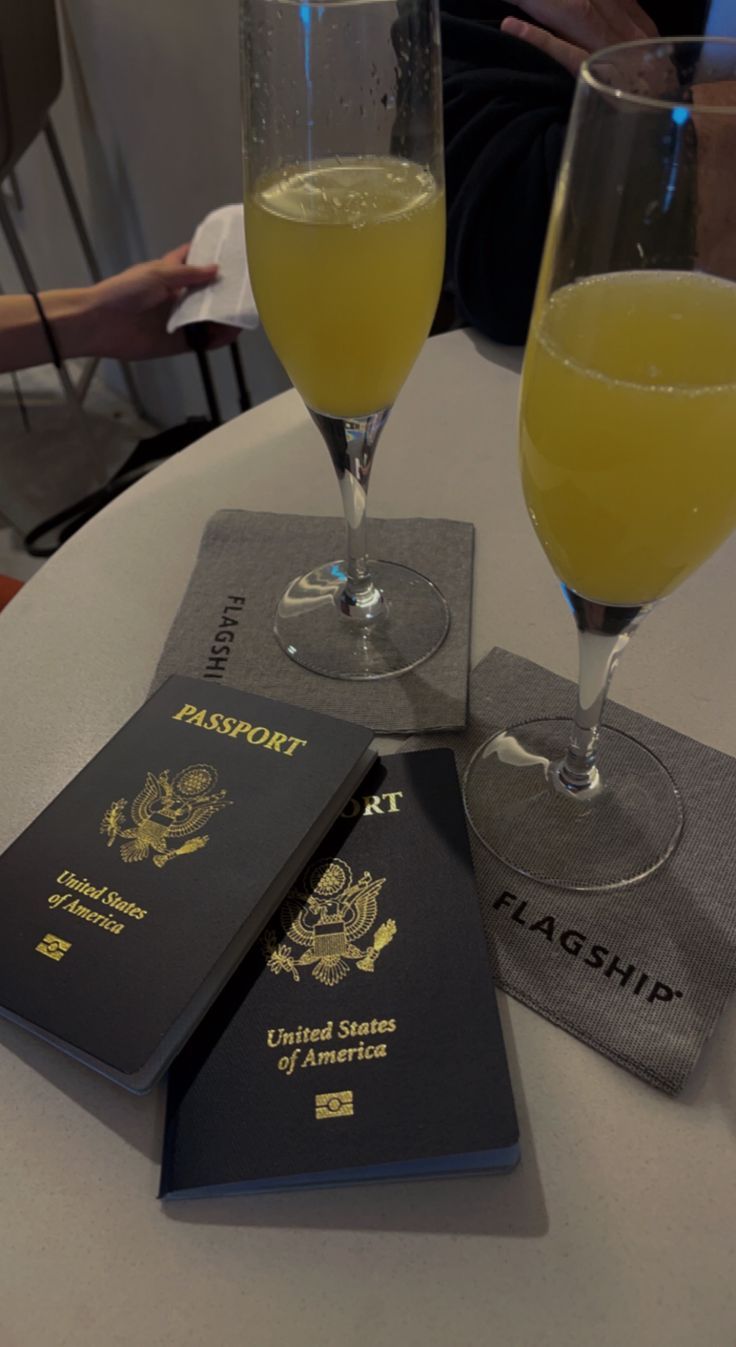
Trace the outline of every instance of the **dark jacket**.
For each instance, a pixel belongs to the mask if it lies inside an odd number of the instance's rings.
[[[502,18],[521,11],[499,0],[441,0],[444,79],[445,141],[448,217],[446,287],[454,300],[457,316],[499,341],[517,345],[525,339],[556,177],[574,90],[574,81],[558,64],[521,41],[499,31]],[[643,6],[664,35],[703,33],[709,0],[644,0]]]

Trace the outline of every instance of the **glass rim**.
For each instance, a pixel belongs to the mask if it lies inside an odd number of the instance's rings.
[[[579,81],[599,93],[604,93],[636,106],[658,110],[669,110],[684,109],[690,114],[693,110],[693,104],[682,99],[668,99],[633,93],[606,82],[596,76],[594,67],[619,53],[646,49],[650,50],[680,48],[696,44],[733,51],[734,60],[734,83],[736,83],[736,37],[724,36],[707,37],[702,35],[649,38],[628,42],[612,44],[589,55],[580,67]],[[699,115],[725,115],[736,116],[736,103],[729,105],[705,105],[696,109]]]

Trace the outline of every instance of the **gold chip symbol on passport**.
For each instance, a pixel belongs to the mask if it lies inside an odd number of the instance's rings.
[[[36,951],[55,961],[61,961],[65,955],[72,947],[70,942],[61,939],[51,934],[46,934],[35,948]]]
[[[315,1094],[315,1115],[318,1120],[328,1118],[354,1116],[353,1090]]]

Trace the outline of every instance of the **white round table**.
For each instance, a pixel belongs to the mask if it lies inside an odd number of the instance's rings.
[[[522,1131],[523,1163],[514,1175],[192,1202],[163,1209],[156,1199],[164,1095],[136,1099],[8,1024],[0,1023],[0,1338],[1,1347],[351,1347],[464,1347],[482,1343],[510,1347],[734,1347],[736,1327],[736,1006],[727,1010],[682,1096],[674,1101],[645,1086],[529,1010],[500,997]],[[171,461],[100,514],[42,569],[0,618],[0,713],[3,766],[0,844],[7,845],[142,702],[209,516],[220,507],[338,514],[339,499],[330,462],[296,394],[290,392],[232,422]],[[429,342],[397,406],[377,459],[370,507],[376,515],[437,515],[474,521],[477,529],[473,659],[496,643],[574,677],[575,631],[522,507],[515,448],[517,382],[515,356],[458,332]],[[734,583],[736,544],[731,543],[646,623],[616,674],[616,698],[716,747],[736,754]],[[115,1006],[90,1006],[90,1014],[115,1014]]]

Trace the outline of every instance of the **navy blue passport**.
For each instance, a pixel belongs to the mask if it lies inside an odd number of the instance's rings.
[[[160,1196],[171,1199],[254,1192],[283,1188],[511,1169],[519,1158],[518,1127],[479,908],[454,757],[445,748],[386,757],[373,768],[238,971],[173,1066],[170,1075]]]
[[[161,1076],[223,987],[375,760],[370,730],[209,681],[173,676],[157,692],[0,857],[0,1013],[133,1091],[144,1092]]]

